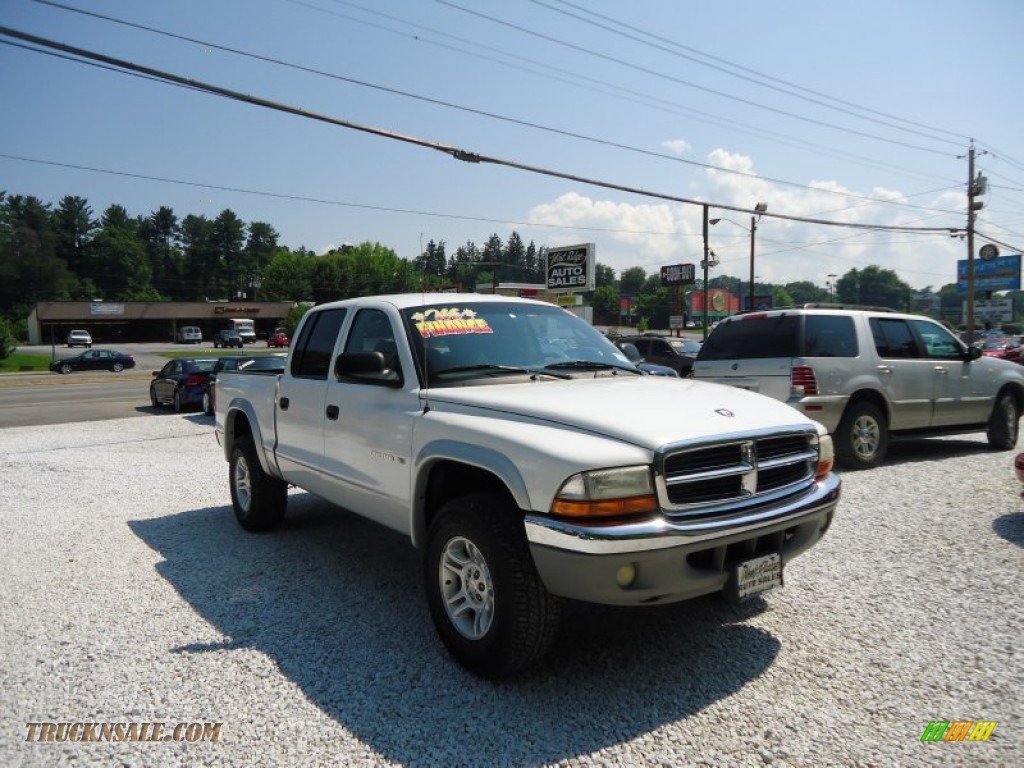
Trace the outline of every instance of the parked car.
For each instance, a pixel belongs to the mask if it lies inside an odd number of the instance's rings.
[[[1006,337],[988,338],[980,345],[983,355],[1008,360],[1019,363],[1024,362],[1020,356],[1024,353],[1024,349],[1018,339]]]
[[[176,337],[177,343],[190,343],[201,344],[203,339],[202,332],[200,328],[196,326],[182,326],[178,331]]]
[[[232,329],[218,330],[214,337],[214,348],[222,347],[226,348],[231,347],[243,348],[243,341],[238,332]]]
[[[136,363],[134,356],[113,350],[89,350],[75,356],[52,361],[49,366],[50,370],[63,374],[68,374],[74,371],[93,370],[107,370],[118,373],[125,369],[135,368]]]
[[[287,354],[279,353],[267,354],[228,356],[220,357],[203,386],[202,407],[203,412],[208,415],[213,415],[216,402],[216,382],[218,373],[225,370],[253,370],[283,372]]]
[[[652,375],[674,377],[678,377],[677,372],[671,367],[649,363],[645,361],[634,344],[627,342],[618,342],[617,345],[630,361],[645,374]]]
[[[1011,450],[1017,442],[1019,421],[1024,403],[1024,366],[984,355],[978,347],[965,345],[957,336],[930,318],[875,308],[809,306],[752,312],[730,317],[711,333],[699,354],[693,370],[695,378],[741,387],[781,400],[824,425],[833,435],[838,461],[848,468],[869,468],[883,461],[890,439],[984,431],[992,448]]]
[[[671,367],[680,376],[687,376],[691,370],[700,348],[700,343],[691,339],[679,337],[671,337],[652,334],[622,337],[617,341],[635,345],[643,359],[648,363]]]
[[[150,400],[154,407],[164,404],[171,404],[176,412],[180,412],[191,406],[199,406],[202,402],[207,380],[217,363],[217,358],[194,358],[187,357],[170,360],[160,371],[153,372],[153,380],[150,385]]]
[[[88,348],[92,347],[93,341],[89,332],[85,330],[71,330],[68,335],[66,341],[67,348],[71,348],[80,346]]]
[[[290,342],[288,335],[283,331],[285,330],[279,328],[268,336],[267,345],[269,347],[274,347],[278,348],[283,347],[288,347]]]

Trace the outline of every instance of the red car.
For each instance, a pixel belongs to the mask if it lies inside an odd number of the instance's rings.
[[[267,343],[267,347],[288,347],[290,343],[290,339],[284,331],[280,329],[273,332],[268,338]]]
[[[1015,338],[1008,338],[998,337],[985,340],[981,347],[983,355],[1004,359],[1014,362],[1020,363],[1024,363],[1021,357],[1024,348],[1019,340]]]

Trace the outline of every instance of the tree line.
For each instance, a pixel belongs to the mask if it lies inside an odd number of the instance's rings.
[[[506,240],[493,233],[480,247],[471,239],[450,253],[444,240],[431,240],[417,257],[406,260],[381,243],[348,244],[319,255],[303,246],[293,250],[280,244],[278,231],[268,222],[241,220],[231,209],[224,209],[214,218],[192,214],[180,218],[166,205],[146,215],[131,215],[123,205],[112,204],[97,218],[84,197],[67,195],[53,205],[32,196],[0,194],[0,315],[19,329],[36,302],[54,300],[160,301],[265,300],[319,303],[361,295],[452,288],[467,290],[499,282],[544,283],[543,248],[532,242],[526,244],[514,230]],[[684,287],[678,305],[674,288],[661,285],[659,272],[648,274],[643,267],[630,267],[617,275],[610,266],[596,264],[596,290],[584,298],[593,306],[595,323],[611,325],[645,323],[651,327],[668,328],[670,315],[688,312],[685,293],[702,285]],[[833,294],[809,281],[755,285],[756,295],[771,295],[775,306],[831,300],[910,310],[914,291],[891,270],[874,266],[851,270],[837,280]],[[708,285],[738,294],[750,291],[737,277],[715,276]],[[629,296],[630,314],[622,315],[623,296]],[[952,286],[945,286],[942,293],[945,299]]]

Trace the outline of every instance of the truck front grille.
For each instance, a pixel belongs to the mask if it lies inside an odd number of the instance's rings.
[[[778,435],[733,438],[717,443],[671,451],[665,455],[662,467],[663,491],[666,510],[670,516],[703,517],[736,510],[737,505],[745,508],[761,501],[768,502],[800,490],[813,482],[818,461],[817,438],[814,432],[794,432]]]

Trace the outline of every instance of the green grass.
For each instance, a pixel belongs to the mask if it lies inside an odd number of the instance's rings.
[[[45,355],[15,352],[4,359],[0,360],[0,373],[45,371],[48,371],[51,358]]]

